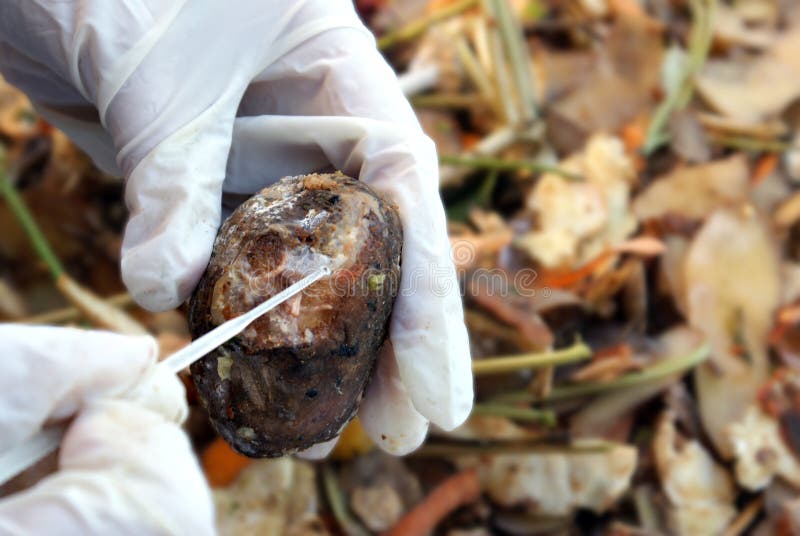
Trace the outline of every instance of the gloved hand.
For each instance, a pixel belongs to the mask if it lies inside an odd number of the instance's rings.
[[[473,400],[469,348],[454,267],[450,258],[444,211],[439,198],[437,157],[432,141],[424,135],[392,72],[375,48],[374,38],[358,19],[349,0],[202,0],[169,2],[146,0],[6,0],[0,4],[0,69],[9,82],[25,90],[43,116],[73,138],[103,168],[127,177],[126,200],[132,215],[125,231],[122,255],[122,277],[137,302],[152,310],[173,308],[187,298],[205,268],[220,221],[223,193],[250,194],[282,176],[306,173],[331,166],[366,182],[399,206],[404,233],[401,288],[391,319],[390,337],[394,351],[385,350],[360,414],[366,432],[383,448],[393,453],[407,453],[423,441],[429,421],[450,430],[467,418]]]
[[[0,500],[0,534],[107,534],[122,535],[167,534],[215,534],[211,496],[185,433],[177,425],[187,416],[184,389],[176,377],[154,367],[157,355],[156,341],[149,337],[135,337],[73,329],[0,325],[0,345],[3,349],[3,363],[0,378],[0,452],[34,435],[46,422],[74,417],[61,445],[58,471],[29,489]]]

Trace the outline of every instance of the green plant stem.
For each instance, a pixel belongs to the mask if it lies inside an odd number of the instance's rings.
[[[595,394],[643,384],[659,380],[672,375],[682,374],[706,360],[710,353],[710,348],[707,343],[686,355],[665,359],[642,371],[624,375],[608,382],[587,382],[555,387],[544,400],[553,401]],[[499,396],[491,401],[498,403],[508,403],[535,402],[533,397],[527,390]]]
[[[527,123],[535,119],[537,114],[529,62],[529,57],[522,29],[513,13],[507,0],[491,0],[492,11],[497,23],[497,27],[506,50],[517,92],[522,120]],[[488,6],[489,2],[483,5]]]
[[[632,491],[632,497],[634,505],[639,521],[644,529],[657,533],[659,527],[657,510],[647,490],[644,486],[640,485]]]
[[[489,170],[485,179],[478,189],[475,197],[475,201],[478,206],[482,208],[487,208],[491,205],[492,193],[494,192],[499,176],[499,171],[495,170]]]
[[[582,440],[569,443],[557,443],[541,438],[537,438],[527,441],[521,440],[507,441],[490,441],[477,443],[457,442],[453,441],[443,442],[428,442],[408,456],[427,458],[431,457],[444,458],[518,453],[523,454],[555,454],[602,453],[607,452],[613,447],[612,443],[602,440]]]
[[[523,369],[542,368],[576,362],[589,358],[592,354],[592,349],[582,342],[576,342],[570,347],[558,350],[490,358],[475,361],[471,364],[474,375],[505,373]]]
[[[409,98],[410,102],[414,107],[425,108],[467,108],[485,103],[483,97],[475,93],[469,94],[441,94],[414,95]]]
[[[780,153],[791,149],[791,143],[786,142],[779,140],[765,140],[750,138],[730,136],[717,136],[713,135],[709,137],[709,141],[713,144],[725,147],[742,150],[758,152],[771,152]]]
[[[446,7],[431,13],[396,30],[389,32],[377,40],[377,45],[379,49],[384,50],[392,47],[400,43],[408,41],[413,39],[420,35],[431,26],[455,16],[478,4],[478,0],[462,0]]]
[[[710,51],[713,34],[713,21],[715,0],[690,0],[693,23],[688,45],[688,56],[685,61],[680,80],[661,103],[654,113],[649,125],[642,151],[646,155],[650,155],[659,147],[668,141],[669,137],[664,131],[672,113],[688,105],[694,90],[695,78],[704,64]]]
[[[470,167],[477,169],[486,169],[504,171],[526,170],[541,173],[551,173],[559,175],[570,180],[579,181],[583,180],[582,176],[557,167],[529,161],[515,160],[507,160],[500,158],[488,156],[473,156],[451,155],[439,155],[439,164],[448,165]]]
[[[592,382],[553,388],[547,400],[555,400],[604,392],[651,382],[676,374],[683,373],[706,360],[710,353],[709,345],[704,345],[684,356],[675,357],[664,360],[642,371],[621,376],[609,382]]]
[[[74,321],[83,317],[82,311],[75,307],[66,307],[64,308],[46,312],[18,320],[17,323],[26,324],[63,324],[69,322]],[[123,309],[131,307],[134,303],[132,297],[127,293],[123,293],[102,299],[109,305]]]
[[[678,86],[678,96],[676,104],[676,108],[683,108],[689,104],[694,90],[694,78],[699,72],[708,57],[713,37],[713,14],[715,0],[690,0],[689,4],[693,22],[693,26],[689,38],[689,67],[682,84]]]
[[[516,421],[537,423],[548,427],[552,427],[556,425],[556,418],[555,413],[551,410],[542,410],[530,408],[524,408],[500,404],[486,403],[488,404],[474,404],[471,415],[480,416],[490,416],[505,417]]]
[[[11,181],[6,171],[6,161],[4,149],[0,148],[0,191],[7,201],[8,206],[28,237],[37,254],[46,265],[53,279],[57,279],[64,273],[64,269],[40,229],[38,225]]]
[[[455,50],[459,61],[464,71],[483,99],[493,110],[494,115],[501,116],[503,112],[502,107],[495,88],[488,74],[475,54],[464,36],[458,36],[455,41]]]
[[[328,504],[334,516],[344,533],[356,536],[368,536],[370,533],[365,529],[350,514],[344,497],[337,481],[337,477],[329,463],[322,466],[322,480]]]
[[[493,73],[497,89],[496,95],[500,102],[506,124],[515,125],[519,122],[519,112],[513,92],[502,37],[493,17],[489,20],[488,14],[492,12],[491,0],[483,0],[484,12],[485,16],[480,18],[480,22],[486,29],[488,36],[488,43]]]

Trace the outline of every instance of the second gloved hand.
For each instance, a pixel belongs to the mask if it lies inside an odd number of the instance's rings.
[[[469,348],[455,273],[449,254],[445,215],[439,198],[437,154],[400,90],[393,72],[376,50],[373,37],[358,19],[349,0],[252,0],[175,2],[86,0],[80,1],[10,0],[0,4],[0,69],[10,82],[26,91],[44,117],[64,130],[102,166],[127,177],[126,198],[131,214],[123,242],[122,273],[136,301],[153,310],[173,308],[188,297],[206,266],[220,219],[223,193],[250,194],[282,176],[306,173],[333,166],[370,184],[399,207],[404,233],[401,286],[390,325],[391,346],[383,354],[360,414],[365,429],[381,447],[396,454],[411,451],[423,441],[429,421],[449,430],[465,420],[473,403]]]
[[[0,535],[43,534],[133,535],[210,535],[215,532],[211,496],[186,435],[179,427],[186,415],[185,392],[177,377],[155,367],[158,348],[151,337],[135,337],[73,329],[0,324],[0,343],[4,358],[0,384],[0,453],[35,435],[49,421],[73,419],[64,437],[58,457],[58,471],[28,489],[0,500]]]

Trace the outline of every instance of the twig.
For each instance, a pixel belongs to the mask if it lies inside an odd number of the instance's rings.
[[[404,95],[411,96],[426,91],[435,86],[439,78],[440,70],[438,66],[434,64],[416,66],[410,70],[398,76],[398,83]]]
[[[57,288],[65,298],[79,309],[84,317],[93,325],[114,331],[118,333],[133,335],[144,335],[149,332],[137,321],[123,310],[110,304],[100,297],[77,283],[66,274],[62,274],[55,281]]]
[[[356,536],[368,536],[370,533],[356,520],[350,515],[343,495],[338,483],[337,478],[330,464],[324,464],[321,469],[323,486],[328,504],[336,520],[345,534]]]
[[[492,194],[497,184],[499,175],[499,171],[495,170],[489,170],[484,180],[478,189],[474,198],[474,201],[476,205],[482,208],[488,208],[491,202]]]
[[[710,132],[720,136],[728,135],[761,140],[766,140],[779,139],[787,135],[789,130],[784,122],[778,119],[765,120],[756,123],[752,123],[735,119],[709,112],[696,111],[695,116],[700,125]]]
[[[778,140],[763,140],[752,138],[730,136],[710,135],[709,140],[712,144],[730,148],[758,152],[771,152],[780,153],[791,149],[791,143]]]
[[[706,360],[710,352],[710,347],[705,344],[686,355],[665,359],[648,368],[638,372],[627,374],[606,382],[589,382],[557,387],[553,389],[545,401],[554,401],[563,399],[597,394],[603,392],[649,383],[676,374],[682,374]],[[531,402],[535,401],[530,393],[526,391],[521,391],[504,394],[494,398],[492,402],[504,403]]]
[[[589,358],[592,354],[592,350],[584,343],[579,341],[567,348],[545,352],[529,353],[511,356],[496,357],[478,360],[472,363],[473,375],[504,373],[523,369],[540,368],[576,362]]]
[[[451,458],[480,455],[509,454],[517,453],[540,454],[602,453],[607,452],[613,447],[612,443],[602,440],[593,439],[589,440],[577,440],[570,443],[560,443],[544,438],[537,438],[532,440],[524,441],[517,440],[509,441],[487,441],[470,443],[453,441],[443,442],[427,442],[417,450],[411,453],[410,456],[424,458]]]
[[[480,487],[476,471],[471,468],[449,477],[435,487],[428,496],[413,508],[390,529],[384,533],[384,536],[400,536],[423,535],[431,533],[442,520],[454,510],[464,505],[474,503],[480,497]]]
[[[469,167],[477,169],[490,169],[504,171],[526,170],[541,173],[551,173],[556,174],[573,181],[580,181],[585,180],[581,175],[570,172],[561,168],[536,162],[520,160],[510,160],[489,156],[477,156],[449,155],[445,154],[439,156],[439,160],[440,164]]]
[[[459,60],[466,73],[481,95],[492,107],[495,114],[499,116],[502,115],[502,108],[496,97],[496,92],[487,73],[471,50],[466,40],[463,36],[459,36],[456,40],[455,45],[455,49]]]
[[[649,125],[642,151],[645,155],[650,155],[670,138],[664,131],[672,113],[688,105],[694,90],[695,77],[699,72],[706,60],[710,50],[713,34],[714,0],[691,0],[690,5],[692,13],[693,23],[689,41],[689,52],[680,76],[680,80],[671,90],[655,111]]]
[[[470,152],[460,156],[491,156],[495,155],[516,142],[521,141],[528,143],[537,143],[541,138],[543,131],[537,122],[532,127],[521,132],[515,126],[505,125],[493,131],[478,142]],[[452,167],[443,169],[440,178],[440,187],[444,188],[456,186],[462,181],[467,174],[464,170]]]
[[[515,83],[518,95],[521,117],[523,122],[527,123],[535,119],[537,115],[535,103],[535,95],[533,91],[531,74],[528,60],[529,56],[526,47],[523,31],[511,10],[509,4],[506,0],[490,0],[483,3],[486,8],[491,4],[493,15],[497,22],[497,26],[506,49]]]
[[[513,143],[519,138],[520,134],[516,129],[509,126],[503,126],[493,131],[479,141],[473,150],[474,155],[489,156],[498,153],[506,148]]]
[[[492,416],[505,417],[516,421],[537,423],[548,427],[552,427],[556,425],[556,418],[555,413],[551,410],[542,410],[530,408],[523,408],[507,405],[486,403],[488,404],[474,404],[471,415],[482,416]]]
[[[694,24],[690,34],[689,53],[690,70],[680,89],[677,105],[681,109],[688,105],[694,90],[694,77],[699,73],[709,54],[713,37],[713,23],[716,0],[690,0],[689,4]]]
[[[495,67],[490,50],[489,39],[489,31],[485,14],[482,13],[478,16],[470,18],[467,22],[468,35],[478,58],[483,68],[490,76],[494,75]]]
[[[413,106],[417,108],[468,108],[485,102],[479,94],[475,93],[460,94],[442,93],[437,94],[415,95],[410,97],[410,101]]]
[[[737,536],[743,533],[747,527],[751,524],[762,508],[764,504],[764,500],[763,496],[759,496],[745,506],[739,514],[728,527],[723,534],[723,536]]]
[[[431,13],[396,30],[389,32],[377,40],[377,45],[379,49],[384,50],[392,47],[400,43],[408,41],[413,39],[420,35],[431,26],[455,16],[478,4],[478,0],[462,0],[446,7]]]
[[[62,324],[76,320],[82,317],[81,311],[73,306],[59,309],[20,319],[16,322],[24,324]],[[126,308],[132,306],[134,302],[129,293],[121,293],[104,299],[104,301],[110,305],[121,308]]]
[[[94,325],[122,333],[139,335],[147,333],[146,329],[123,311],[109,304],[87,289],[82,287],[69,277],[16,190],[5,172],[5,155],[0,148],[0,190],[5,197],[12,212],[26,233],[39,257],[44,261],[60,293],[82,313]]]
[[[52,250],[32,215],[6,173],[6,164],[5,151],[0,147],[0,192],[4,196],[11,211],[25,232],[37,254],[47,267],[53,279],[58,279],[64,272],[64,268]]]
[[[529,391],[537,395],[537,398],[544,398],[548,396],[553,386],[554,366],[549,366],[543,368],[537,369],[533,378],[528,387]]]
[[[484,26],[490,26],[488,40],[491,62],[492,60],[492,71],[497,89],[497,97],[500,101],[506,123],[513,126],[519,122],[519,113],[515,105],[517,97],[513,93],[501,36],[496,24],[489,25],[486,15],[480,18],[480,23]],[[483,0],[484,13],[489,13],[490,5],[489,0]]]
[[[623,375],[614,380],[606,382],[591,382],[554,388],[547,400],[555,400],[598,393],[642,384],[661,379],[674,374],[681,374],[701,363],[709,357],[710,347],[705,344],[686,355],[665,359],[640,372]]]
[[[642,527],[646,530],[654,533],[658,532],[659,524],[657,511],[653,503],[649,489],[643,485],[635,487],[632,493],[632,497],[637,516]]]

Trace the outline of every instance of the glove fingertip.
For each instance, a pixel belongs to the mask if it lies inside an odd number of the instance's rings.
[[[335,447],[339,439],[339,435],[330,440],[314,445],[304,450],[300,451],[295,454],[298,458],[310,461],[320,460],[326,458],[332,451]]]
[[[436,426],[445,431],[451,431],[462,425],[468,418],[472,409],[472,394],[466,395],[460,393],[453,395],[452,403],[448,411],[437,412],[437,414],[429,417]]]
[[[125,359],[141,363],[142,373],[152,367],[157,363],[159,355],[159,350],[158,343],[153,336],[145,334],[146,335],[138,335],[128,336],[128,340],[125,341]]]
[[[175,374],[161,367],[153,367],[126,397],[143,407],[161,416],[168,421],[178,424],[182,424],[188,416],[188,408],[185,389],[183,384]]]
[[[396,426],[388,425],[384,419],[376,418],[376,415],[371,415],[369,409],[363,410],[358,415],[365,433],[380,449],[389,454],[396,456],[404,456],[414,451],[422,445],[427,435],[429,426],[427,421],[421,417],[399,431]]]
[[[379,357],[375,373],[359,410],[359,419],[366,434],[380,449],[392,455],[401,456],[416,450],[425,440],[429,426],[428,420],[416,410],[400,377],[391,343],[383,346]]]
[[[132,250],[123,254],[121,262],[121,271],[123,281],[135,302],[148,311],[158,312],[176,308],[188,298],[199,280],[206,265],[207,258],[183,264],[179,264],[176,259],[170,259],[168,255]]]

